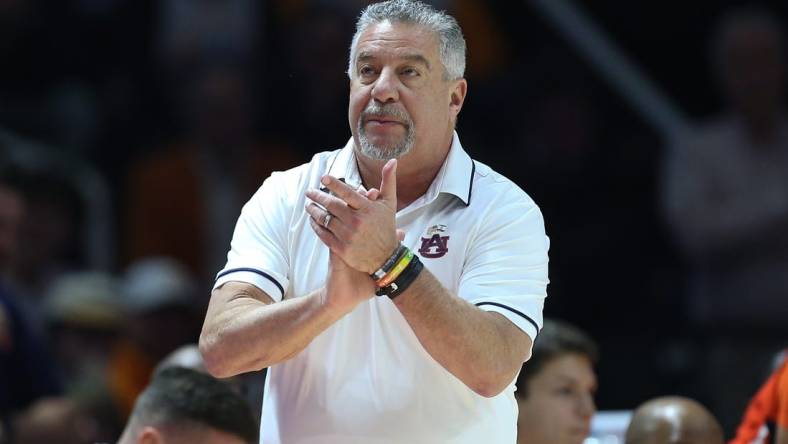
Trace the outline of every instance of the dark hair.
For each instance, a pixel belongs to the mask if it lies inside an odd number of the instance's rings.
[[[194,370],[182,367],[171,367],[162,370],[154,375],[154,379],[137,399],[130,421],[144,425],[187,425],[193,423],[207,426],[239,437],[249,443],[256,443],[258,428],[249,406],[243,398],[232,390],[227,384],[208,375]]]
[[[598,348],[596,344],[585,332],[570,324],[556,320],[545,320],[544,324],[535,341],[530,359],[524,363],[516,382],[517,389],[516,394],[521,397],[527,397],[527,382],[538,374],[548,362],[568,354],[578,354],[586,357],[593,363],[598,362]]]

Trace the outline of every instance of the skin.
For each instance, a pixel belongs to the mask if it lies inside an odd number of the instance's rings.
[[[326,285],[314,293],[273,304],[271,297],[248,283],[229,282],[214,291],[199,343],[208,369],[214,376],[225,377],[269,366],[290,358],[305,348],[312,339],[374,294],[375,286],[369,274],[383,264],[397,245],[399,235],[395,226],[395,213],[424,194],[440,169],[450,149],[454,126],[466,94],[467,84],[464,79],[446,80],[440,59],[437,36],[420,27],[406,24],[385,22],[370,26],[359,38],[357,59],[350,86],[349,122],[355,142],[358,166],[366,188],[379,184],[379,189],[355,190],[333,177],[325,176],[321,181],[334,195],[311,190],[305,194],[312,202],[304,209],[311,217],[312,229],[331,251]],[[448,292],[426,268],[407,290],[395,299],[396,304],[425,348],[435,360],[479,395],[496,396],[511,383],[530,349],[530,338],[502,315],[483,311]],[[371,100],[399,108],[410,116],[415,128],[415,144],[409,153],[396,160],[383,161],[370,159],[360,153],[357,126],[362,112]],[[371,142],[385,146],[392,145],[404,137],[406,128],[389,116],[377,116],[376,120],[362,121]],[[321,226],[326,214],[324,207],[334,216],[327,228]]]
[[[518,444],[581,444],[589,434],[591,419],[596,410],[593,398],[597,388],[597,380],[590,360],[583,355],[573,353],[560,356],[546,363],[539,373],[529,380],[525,396],[518,396],[517,400],[519,409],[518,424]]]
[[[788,444],[788,429],[782,427],[778,427],[777,429],[776,436],[776,444]]]
[[[664,397],[648,401],[636,409],[626,433],[626,444],[724,444],[724,436],[720,425],[710,412],[698,403],[690,399],[679,397]]]

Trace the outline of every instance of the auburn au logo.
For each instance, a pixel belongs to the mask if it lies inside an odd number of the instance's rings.
[[[448,244],[449,236],[441,236],[437,232],[428,238],[421,237],[421,246],[418,251],[421,256],[425,258],[439,258],[445,255],[448,251]]]

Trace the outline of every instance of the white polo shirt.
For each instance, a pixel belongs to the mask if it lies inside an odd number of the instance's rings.
[[[434,360],[422,346],[404,317],[389,298],[374,296],[316,337],[303,351],[290,360],[270,367],[266,384],[261,425],[261,443],[345,444],[432,443],[516,443],[517,410],[514,381],[500,394],[489,399],[478,395]],[[451,292],[484,310],[499,312],[534,339],[542,325],[542,311],[548,280],[548,240],[539,208],[520,188],[482,163],[474,161],[464,151],[455,132],[448,158],[425,195],[396,213],[397,227],[407,232],[404,244],[418,254],[425,267]],[[320,177],[329,173],[355,187],[361,183],[351,139],[343,149],[316,154],[311,162],[285,172],[273,173],[244,207],[235,230],[226,267],[218,275],[215,287],[229,281],[243,281],[259,287],[276,301],[306,295],[325,285],[329,251],[310,228],[304,192],[310,188],[320,188]]]

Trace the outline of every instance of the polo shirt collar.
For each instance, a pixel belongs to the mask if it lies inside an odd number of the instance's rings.
[[[466,206],[470,205],[473,183],[473,177],[475,170],[475,163],[462,147],[456,130],[453,134],[452,143],[447,158],[423,198],[425,202],[431,202],[443,193],[454,195],[462,201]],[[329,162],[328,174],[343,180],[354,188],[358,187],[362,183],[357,164],[354,147],[354,141],[351,137],[345,146]]]

